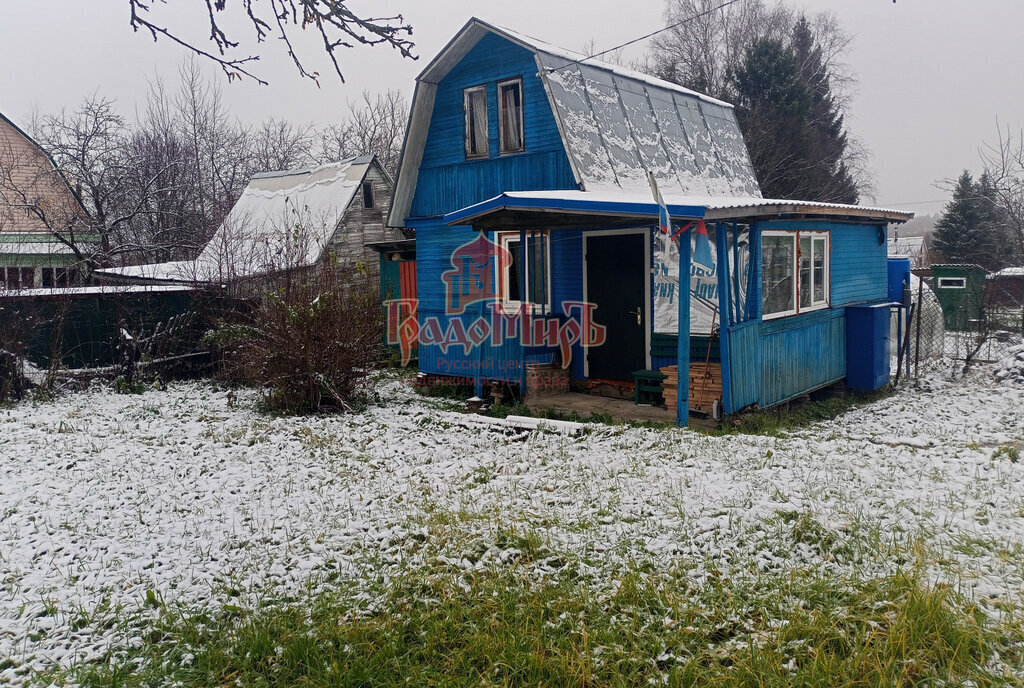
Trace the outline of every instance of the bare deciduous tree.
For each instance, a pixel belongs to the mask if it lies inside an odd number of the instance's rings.
[[[269,118],[249,131],[249,148],[251,152],[250,168],[255,172],[292,169],[307,166],[314,162],[312,152],[316,134],[310,124],[301,124],[297,125],[282,119]]]
[[[405,23],[401,15],[379,17],[361,16],[351,9],[347,0],[238,0],[228,9],[227,0],[194,0],[194,7],[205,9],[209,30],[209,39],[214,45],[214,51],[204,50],[183,37],[179,31],[154,21],[154,0],[129,0],[130,24],[134,30],[148,31],[155,40],[163,36],[198,55],[217,63],[230,79],[249,77],[262,84],[267,82],[250,72],[251,64],[259,59],[258,55],[234,57],[240,43],[229,36],[221,21],[221,13],[234,13],[249,24],[258,44],[274,37],[282,42],[300,74],[318,83],[319,74],[306,68],[295,47],[295,31],[311,29],[321,41],[339,78],[344,81],[336,52],[340,48],[362,45],[387,45],[399,51],[402,56],[413,59],[412,27]]]
[[[730,100],[729,73],[742,62],[746,48],[759,39],[785,39],[793,25],[794,13],[783,5],[769,5],[761,0],[747,0],[715,11],[721,0],[667,0],[666,23],[675,27],[655,38],[652,43],[655,57],[649,67],[662,78],[682,84],[706,94]]]
[[[168,164],[145,167],[137,162],[138,147],[133,147],[129,128],[110,100],[93,96],[86,99],[76,110],[42,118],[38,134],[40,144],[52,157],[53,169],[36,165],[36,179],[30,179],[16,173],[20,166],[32,162],[9,160],[3,165],[5,197],[20,199],[22,205],[51,237],[69,248],[87,273],[121,253],[141,250],[142,246],[135,241],[134,223],[139,216],[151,211],[149,199],[162,191]],[[73,197],[42,193],[41,189],[54,188],[57,179],[74,187],[79,201],[57,201],[53,199]],[[40,177],[53,177],[48,182]]]
[[[998,128],[998,141],[994,144],[986,144],[981,153],[984,170],[988,177],[998,209],[998,216],[1003,226],[1004,234],[1012,241],[1011,254],[1006,261],[1010,264],[1024,265],[1024,132],[1020,132],[1015,136],[1007,129]]]
[[[331,125],[321,131],[318,159],[322,162],[336,161],[358,155],[374,154],[392,177],[396,174],[409,112],[409,104],[404,94],[396,90],[389,90],[385,93],[374,96],[364,90],[361,104],[349,103],[350,113],[348,119],[340,125]]]

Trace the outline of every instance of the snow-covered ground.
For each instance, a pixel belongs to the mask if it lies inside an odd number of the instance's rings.
[[[463,417],[393,381],[380,383],[381,403],[360,414],[317,418],[268,418],[251,410],[252,397],[193,382],[132,397],[97,390],[0,410],[0,683],[21,681],[17,666],[43,667],[99,654],[114,638],[115,630],[103,630],[104,609],[139,608],[150,598],[195,605],[250,602],[263,593],[279,594],[325,578],[353,586],[428,559],[466,568],[487,566],[518,556],[508,530],[540,534],[551,556],[533,564],[543,571],[572,557],[597,570],[631,560],[686,564],[696,580],[716,570],[737,577],[806,566],[870,575],[921,562],[935,577],[957,582],[993,610],[1003,603],[1020,604],[1024,583],[1024,461],[1014,461],[1009,446],[1024,449],[1024,353],[956,383],[935,375],[828,423],[780,436],[707,436],[688,431],[597,426],[578,438],[546,432],[516,434],[463,425]]]

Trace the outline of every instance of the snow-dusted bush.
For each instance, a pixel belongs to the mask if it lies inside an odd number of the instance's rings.
[[[20,400],[26,391],[28,384],[24,374],[24,358],[0,348],[0,403],[12,400]]]
[[[360,271],[342,270],[331,260],[307,270],[294,271],[277,279],[253,301],[251,308],[235,322],[226,323],[214,336],[222,348],[226,374],[233,379],[246,381],[264,390],[266,410],[283,413],[315,412],[323,408],[350,409],[373,371],[382,359],[383,318],[375,280]]]
[[[1024,345],[1015,345],[1006,350],[1006,354],[998,363],[996,367],[995,375],[997,379],[1004,383],[1024,385]]]

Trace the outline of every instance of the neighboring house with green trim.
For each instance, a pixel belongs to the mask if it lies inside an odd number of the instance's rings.
[[[79,198],[47,152],[24,131],[0,112],[0,290],[69,286],[78,282],[81,271],[75,251],[60,236],[67,238],[75,235],[63,230],[84,226],[85,213]],[[79,234],[77,241],[90,238]]]

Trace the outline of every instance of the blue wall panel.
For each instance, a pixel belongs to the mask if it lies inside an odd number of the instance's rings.
[[[467,353],[461,346],[454,346],[443,352],[441,345],[423,343],[428,321],[434,320],[441,332],[446,332],[453,317],[458,317],[466,328],[482,315],[490,320],[492,312],[486,304],[472,304],[460,316],[452,316],[447,313],[448,297],[442,274],[452,269],[451,254],[460,246],[477,238],[477,232],[470,228],[448,226],[436,218],[414,219],[409,223],[417,230],[417,286],[419,302],[418,314],[421,330],[419,359],[421,372],[474,378],[478,370],[484,379],[498,379],[517,382],[521,379],[523,362],[551,363],[556,350],[542,347],[524,348],[519,339],[503,340],[499,346],[492,346],[489,340]],[[551,232],[551,264],[558,267],[552,276],[552,316],[565,315],[561,305],[566,301],[582,301],[582,247],[581,232],[577,230]],[[574,377],[582,377],[583,348],[578,344],[573,347],[572,370]]]
[[[509,191],[577,188],[535,60],[531,52],[493,34],[487,34],[439,84],[411,211],[412,217],[441,215]],[[505,155],[499,155],[497,81],[522,76],[523,89],[525,152]],[[487,85],[490,155],[488,159],[466,160],[464,147],[465,121],[463,94],[464,88]]]
[[[724,409],[728,413],[733,413],[747,406],[761,402],[761,362],[760,323],[754,320],[731,326],[728,331],[729,340],[728,348],[730,372],[731,408]]]
[[[761,388],[760,407],[767,407],[844,378],[846,371],[845,308],[818,311],[804,315],[778,319],[760,323]]]
[[[886,300],[888,279],[887,248],[885,240],[879,243],[879,227],[868,225],[847,225],[835,224],[831,231],[831,262],[832,306],[841,306],[854,303]]]

